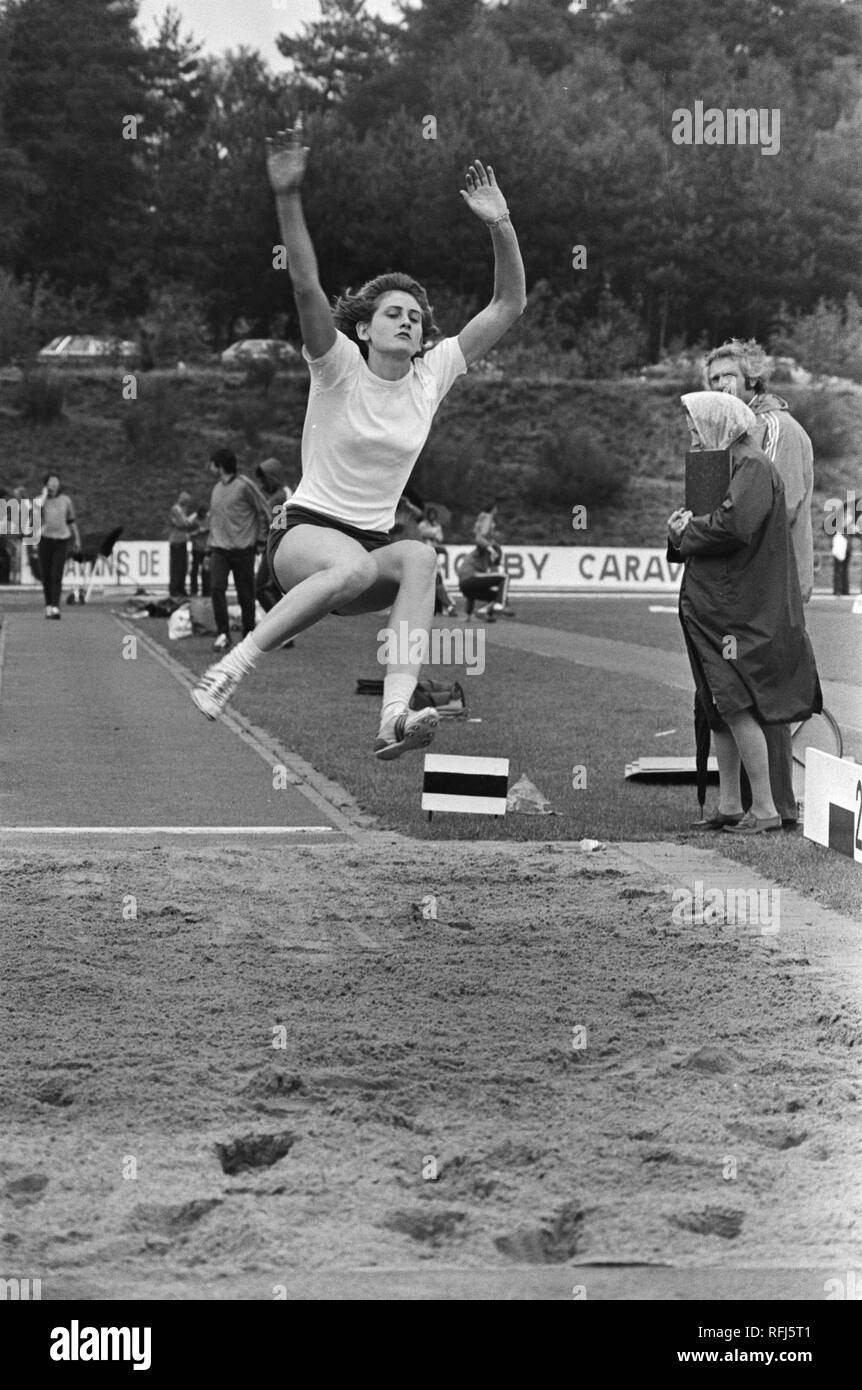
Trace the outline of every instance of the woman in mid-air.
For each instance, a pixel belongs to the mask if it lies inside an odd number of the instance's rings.
[[[408,710],[422,663],[407,659],[418,650],[412,636],[424,632],[418,651],[427,650],[427,632],[433,618],[436,552],[421,541],[390,541],[396,506],[427,437],[435,411],[457,377],[492,348],[525,309],[525,274],[516,236],[492,168],[476,161],[469,169],[461,196],[474,214],[489,227],[495,254],[495,282],[492,300],[458,333],[422,354],[423,341],[435,329],[432,312],[423,286],[404,273],[384,274],[338,299],[332,311],[319,282],[315,255],[301,207],[300,190],[308,155],[298,127],[268,143],[268,175],[275,196],[311,379],[302,443],[302,479],[291,499],[275,519],[266,545],[271,571],[284,596],[244,640],[205,674],[192,694],[196,704],[211,719],[221,712],[243,676],[254,668],[259,658],[332,612],[345,617],[390,608],[390,629],[412,635],[402,660],[386,665],[379,733],[373,748],[376,758],[388,760],[431,742],[438,719],[435,709]]]

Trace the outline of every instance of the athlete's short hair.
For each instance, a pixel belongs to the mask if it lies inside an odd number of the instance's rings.
[[[712,350],[705,359],[704,370],[704,388],[709,389],[709,376],[712,363],[719,358],[728,357],[735,361],[740,368],[745,378],[747,388],[759,393],[765,391],[772,368],[772,362],[762,346],[754,339],[744,340],[733,338],[726,341],[723,345]]]
[[[236,455],[233,450],[226,448],[219,448],[214,451],[211,456],[211,461],[216,467],[225,472],[235,474],[237,471],[238,463]]]
[[[360,322],[370,322],[382,296],[391,291],[404,291],[416,299],[422,313],[423,341],[438,332],[433,313],[424,287],[410,275],[400,272],[390,272],[376,277],[354,292],[350,289],[336,299],[333,310],[333,317],[336,328],[358,344],[362,357],[368,357],[368,344],[357,337],[356,326]]]

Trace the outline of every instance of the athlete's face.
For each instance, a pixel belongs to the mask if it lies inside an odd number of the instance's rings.
[[[60,487],[60,480],[55,474],[48,477],[46,485],[47,491],[50,496],[55,496],[59,493]]]
[[[390,291],[381,296],[370,323],[357,325],[357,334],[379,352],[403,354],[410,359],[421,350],[423,334],[421,307],[413,296],[403,291]]]

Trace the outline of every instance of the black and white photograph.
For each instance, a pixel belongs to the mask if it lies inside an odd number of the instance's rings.
[[[567,1302],[584,1349],[620,1341],[620,1369],[716,1362],[825,1365],[850,1319],[810,1305],[862,1300],[862,0],[0,0],[0,1282],[28,1369],[102,1362],[159,1375],[200,1364],[174,1341],[177,1317],[205,1317],[214,1371],[233,1327],[258,1328],[260,1368],[280,1365],[286,1322],[264,1306],[285,1302]]]

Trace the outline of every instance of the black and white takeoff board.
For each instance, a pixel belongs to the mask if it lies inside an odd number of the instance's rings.
[[[421,807],[423,811],[502,815],[506,812],[508,788],[509,759],[497,758],[425,754]]]

